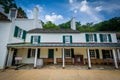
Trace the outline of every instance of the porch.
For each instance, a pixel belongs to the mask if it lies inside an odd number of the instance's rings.
[[[26,64],[32,64],[34,68],[36,68],[40,65],[52,65],[54,64],[61,65],[61,68],[66,68],[67,66],[65,65],[70,65],[77,66],[75,65],[82,66],[86,66],[88,68],[94,68],[93,64],[94,65],[101,66],[112,66],[114,68],[118,68],[118,66],[120,63],[120,52],[119,48],[107,47],[60,47],[60,46],[55,47],[51,46],[53,47],[10,47],[8,53],[8,58],[6,67],[7,66],[15,66],[17,62],[17,60],[15,60],[15,57],[20,57],[23,59],[19,60],[19,63]]]

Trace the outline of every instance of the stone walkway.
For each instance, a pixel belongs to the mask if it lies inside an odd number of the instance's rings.
[[[112,70],[76,70],[60,69],[47,69],[43,68],[45,69],[27,69],[15,70],[11,69],[13,70],[8,69],[4,71],[0,71],[0,80],[120,80],[120,70],[114,70],[116,69]]]

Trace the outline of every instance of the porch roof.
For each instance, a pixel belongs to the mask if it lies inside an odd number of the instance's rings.
[[[37,44],[23,43],[11,43],[13,44],[8,44],[7,47],[120,47],[120,43],[74,43],[70,44],[56,43],[43,43]]]

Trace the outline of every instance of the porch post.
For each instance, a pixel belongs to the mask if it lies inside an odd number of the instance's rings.
[[[87,49],[88,57],[88,69],[91,69],[91,65],[90,54],[89,49]]]
[[[118,58],[120,62],[120,50],[118,49],[117,48]]]
[[[117,60],[116,56],[115,49],[112,49],[114,61],[115,66],[116,70],[118,67]]]
[[[62,66],[64,70],[65,67],[65,59],[64,48],[62,50],[62,61],[63,65]]]
[[[34,64],[34,68],[38,67],[36,66],[37,62],[37,56],[38,48],[36,48],[35,55]]]

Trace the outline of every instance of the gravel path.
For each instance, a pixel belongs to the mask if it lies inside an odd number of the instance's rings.
[[[52,69],[31,69],[25,70],[25,69],[23,70],[10,70],[0,71],[0,80],[120,80],[120,70],[75,70],[59,69],[54,69],[56,70]]]

